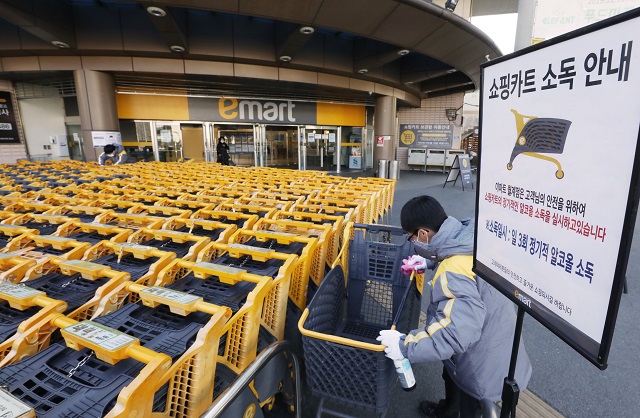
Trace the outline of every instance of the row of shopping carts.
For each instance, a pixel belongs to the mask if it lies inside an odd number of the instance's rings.
[[[0,386],[40,416],[117,417],[200,417],[222,391],[250,366],[262,350],[274,341],[289,340],[302,351],[303,341],[297,324],[311,299],[343,265],[351,277],[369,261],[348,260],[351,245],[362,247],[362,226],[354,228],[353,223],[375,224],[387,220],[392,207],[394,180],[338,177],[324,173],[260,168],[239,168],[200,163],[145,163],[106,167],[70,161],[0,165]],[[245,411],[269,411],[277,395],[291,402],[293,388],[288,364],[273,369],[267,378],[255,380],[249,393],[230,416]],[[390,246],[405,254],[409,244],[392,244],[388,230],[382,241],[350,253],[380,253],[381,246]],[[376,295],[378,309],[393,311],[398,301],[386,303]],[[373,265],[389,257],[371,256]],[[358,290],[370,296],[372,290]]]

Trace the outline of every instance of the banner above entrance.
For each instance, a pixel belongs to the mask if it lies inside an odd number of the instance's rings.
[[[174,120],[246,123],[254,123],[288,125],[323,125],[346,126],[365,126],[366,122],[365,106],[294,101],[288,100],[262,100],[233,98],[229,97],[219,98],[185,97],[118,94],[117,99],[119,119],[167,119],[167,112],[162,109],[174,109],[180,117],[168,118]],[[157,108],[152,105],[158,97],[162,97],[162,106]]]
[[[238,122],[269,123],[293,125],[304,124],[315,124],[317,119],[316,102],[275,101],[231,98],[188,98],[190,120],[204,120],[218,122]]]

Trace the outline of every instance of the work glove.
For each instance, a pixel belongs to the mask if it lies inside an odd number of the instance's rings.
[[[404,357],[400,350],[399,343],[400,339],[406,335],[394,330],[381,330],[376,340],[381,342],[381,344],[386,346],[385,350],[385,354],[389,359],[394,360],[402,360]]]
[[[403,264],[401,268],[402,273],[406,275],[410,275],[413,270],[420,274],[424,273],[427,267],[427,261],[425,258],[418,255],[413,255],[408,258],[403,260],[402,259]]]

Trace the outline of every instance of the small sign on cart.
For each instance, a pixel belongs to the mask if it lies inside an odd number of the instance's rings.
[[[36,416],[34,409],[12,395],[3,389],[0,388],[0,417],[5,418],[30,418]]]

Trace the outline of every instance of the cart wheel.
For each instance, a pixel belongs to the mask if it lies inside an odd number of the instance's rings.
[[[507,165],[507,169],[510,170],[512,170],[513,167],[511,163],[508,163]]]
[[[562,179],[564,176],[564,172],[560,169],[558,170],[557,170],[555,174],[557,178],[558,179]]]

